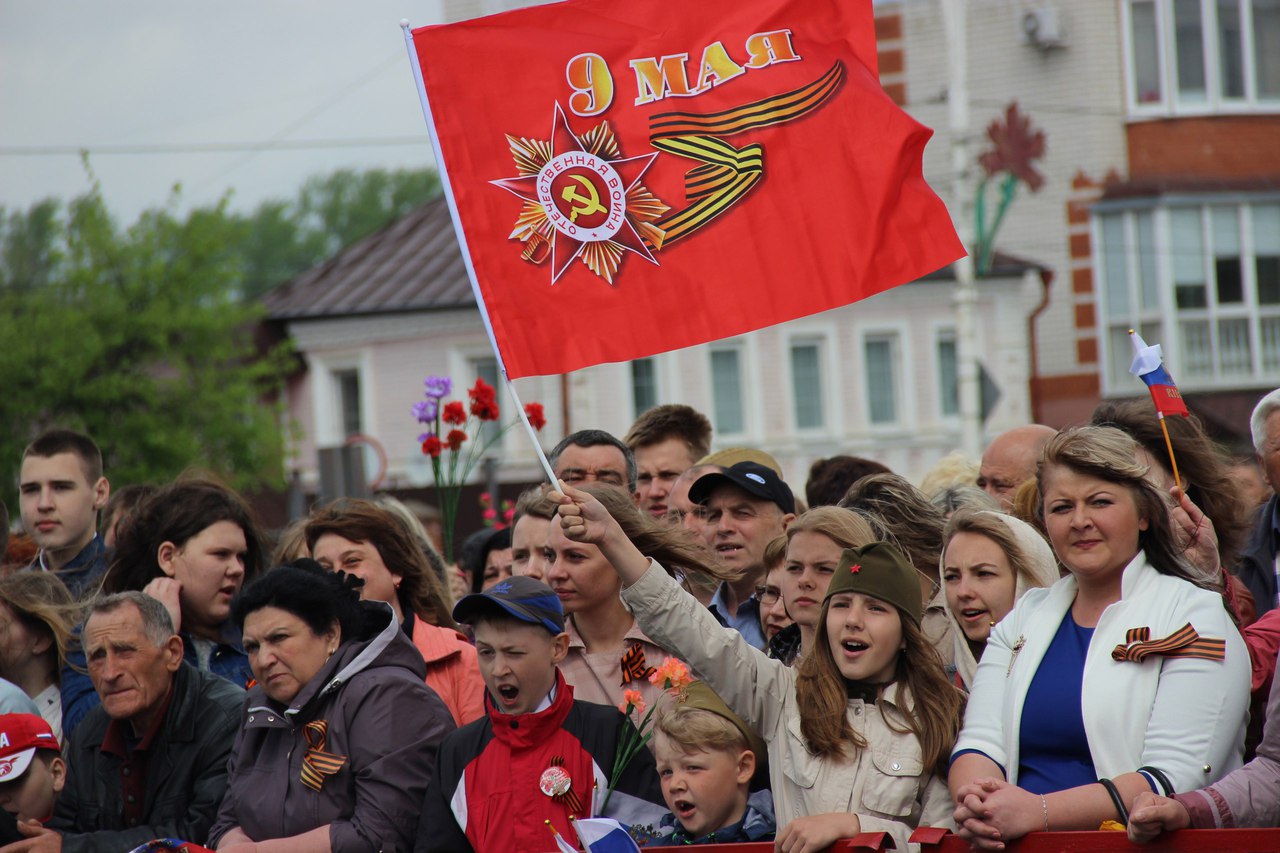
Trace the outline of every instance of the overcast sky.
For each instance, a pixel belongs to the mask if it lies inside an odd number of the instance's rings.
[[[67,199],[86,191],[89,182],[76,150],[86,148],[110,209],[120,220],[131,221],[143,209],[164,204],[174,183],[182,184],[184,206],[214,201],[230,187],[235,208],[250,209],[264,198],[291,198],[306,177],[344,167],[419,167],[434,162],[398,22],[406,17],[416,26],[440,21],[440,0],[231,0],[199,4],[178,0],[0,0],[0,207],[24,209],[47,195]]]

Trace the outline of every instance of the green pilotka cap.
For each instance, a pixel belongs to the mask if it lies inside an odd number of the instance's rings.
[[[873,542],[863,546],[844,550],[838,567],[828,587],[824,601],[837,593],[854,592],[880,599],[895,606],[919,625],[924,607],[915,568],[896,547],[886,542]]]

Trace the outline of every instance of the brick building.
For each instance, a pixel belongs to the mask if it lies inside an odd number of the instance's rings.
[[[1101,397],[1134,396],[1128,328],[1164,345],[1167,364],[1195,412],[1225,441],[1240,444],[1256,397],[1280,384],[1280,5],[1270,0],[1084,0],[1050,3],[993,0],[968,3],[969,86],[976,134],[984,111],[992,117],[1012,99],[1047,133],[1049,150],[1042,167],[1049,181],[1039,195],[1019,197],[999,238],[1003,250],[1034,257],[1055,272],[1049,302],[1033,335],[1031,399],[1035,419],[1057,426],[1084,420]],[[945,34],[938,0],[903,0],[876,4],[885,88],[928,125],[945,128],[947,79]],[[926,174],[945,195],[949,165],[941,146],[927,153]],[[949,205],[973,200],[948,198]]]

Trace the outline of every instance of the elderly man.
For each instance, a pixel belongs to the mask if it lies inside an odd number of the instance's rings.
[[[3,850],[125,851],[155,838],[170,837],[203,844],[220,805],[227,783],[227,765],[240,720],[244,691],[227,681],[184,664],[182,639],[175,634],[165,606],[141,592],[123,592],[95,600],[82,634],[90,677],[102,703],[79,724],[66,750],[69,766],[67,783],[47,829],[23,828],[32,838]]]
[[[1265,479],[1271,490],[1271,495],[1258,511],[1254,531],[1244,550],[1236,573],[1248,587],[1253,596],[1257,614],[1261,615],[1277,606],[1278,591],[1277,577],[1280,573],[1280,562],[1276,559],[1280,549],[1280,388],[1264,396],[1255,407],[1250,421],[1252,441]]]
[[[762,582],[765,574],[764,555],[769,542],[785,533],[786,528],[796,516],[794,496],[787,484],[769,467],[753,462],[741,462],[717,472],[704,474],[695,481],[689,491],[689,500],[705,509],[704,538],[723,566],[740,571],[739,580],[722,582],[711,603],[711,609],[756,648],[764,649],[765,639],[759,621],[759,602],[754,599],[755,588]]]
[[[1037,462],[1045,445],[1057,433],[1053,428],[1036,423],[1011,429],[997,436],[987,448],[982,457],[977,485],[997,501],[1006,512],[1010,509],[1018,487],[1035,475]]]

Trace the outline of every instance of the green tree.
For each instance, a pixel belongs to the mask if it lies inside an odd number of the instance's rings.
[[[241,292],[245,300],[255,300],[278,285],[319,264],[360,239],[379,230],[440,193],[439,175],[431,168],[390,170],[376,169],[361,171],[346,169],[308,179],[292,202],[273,200],[261,203],[243,222],[242,244],[245,264]]]
[[[168,207],[145,212],[131,227],[121,230],[112,219],[96,186],[66,206],[44,201],[24,213],[0,214],[0,272],[0,370],[5,379],[5,393],[0,396],[0,473],[12,502],[22,448],[37,432],[54,425],[83,429],[96,438],[103,450],[109,477],[118,483],[166,480],[193,466],[218,472],[239,488],[283,484],[284,442],[279,394],[292,362],[288,349],[279,346],[260,351],[253,338],[261,310],[236,298],[242,270],[242,221],[228,213],[225,202],[178,216],[176,191]]]

